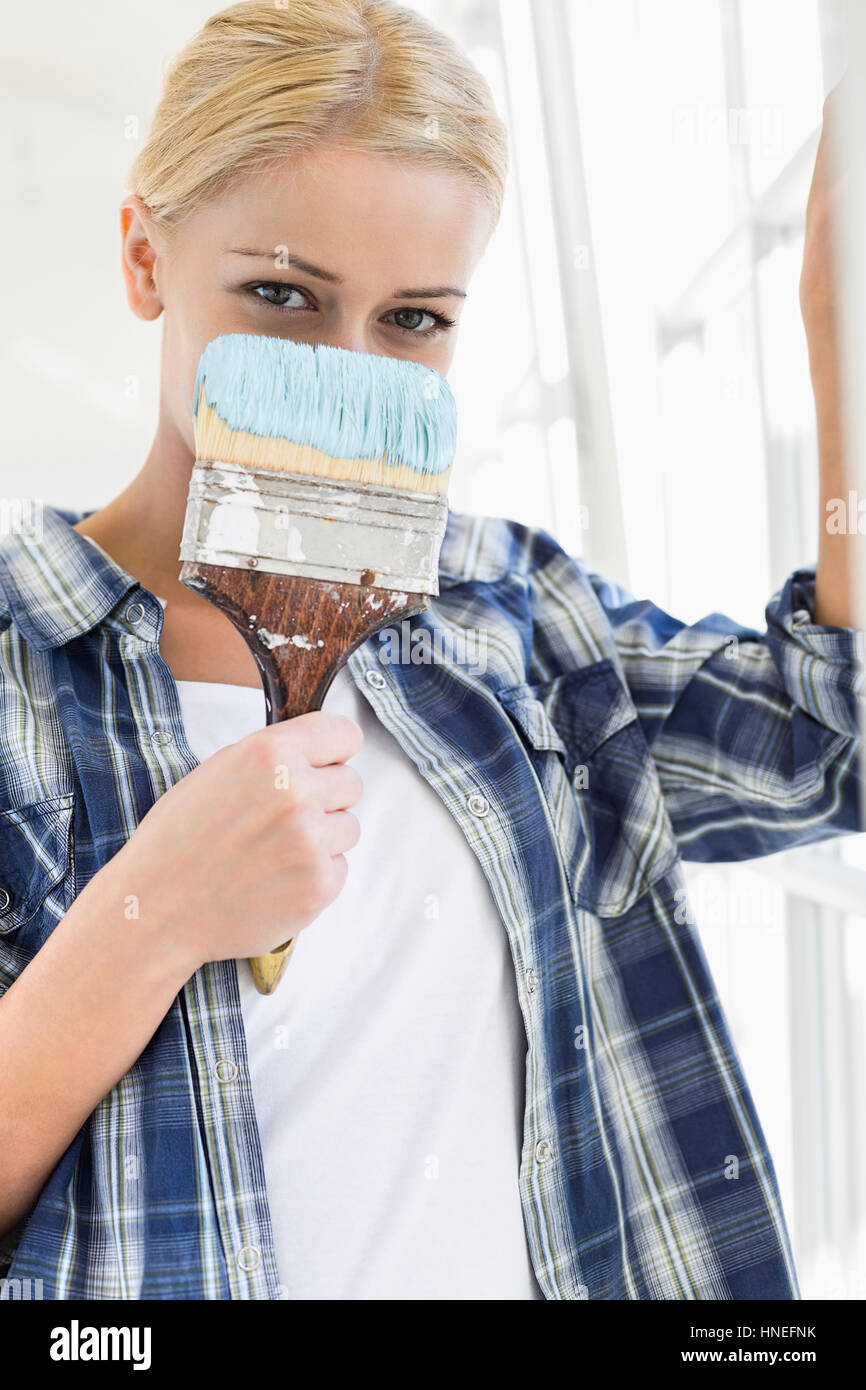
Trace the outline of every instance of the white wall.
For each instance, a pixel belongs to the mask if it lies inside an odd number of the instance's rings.
[[[3,171],[3,216],[0,220],[0,263],[3,267],[0,401],[5,426],[0,491],[5,497],[36,496],[53,505],[87,508],[101,505],[129,481],[145,457],[155,424],[161,323],[141,324],[127,307],[121,271],[119,206],[128,169],[143,137],[157,97],[164,56],[182,46],[216,6],[205,0],[175,0],[142,8],[97,0],[71,5],[52,0],[45,4],[6,8],[3,20],[3,56],[0,62],[0,163]]]

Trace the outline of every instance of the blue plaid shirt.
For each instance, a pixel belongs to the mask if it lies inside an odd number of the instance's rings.
[[[863,632],[812,623],[814,566],[798,569],[768,602],[763,635],[716,612],[688,626],[592,572],[540,529],[451,512],[441,555],[440,594],[411,624],[441,657],[416,663],[383,662],[379,635],[353,652],[348,669],[377,716],[453,814],[483,869],[509,941],[527,1040],[524,1134],[518,1181],[529,1251],[540,1288],[548,1299],[798,1299],[800,1295],[772,1162],[691,915],[680,860],[742,860],[860,829],[858,709]],[[82,887],[119,850],[154,800],[197,765],[186,740],[174,678],[158,652],[163,610],[155,596],[71,528],[82,514],[45,509],[43,536],[6,535],[0,548],[0,984],[5,989],[39,949]],[[214,962],[191,976],[140,1057],[85,1122],[21,1222],[0,1245],[0,1276],[41,1279],[46,1299],[275,1299],[286,1296],[277,1267],[234,962]],[[485,669],[456,659],[468,630],[485,636]]]

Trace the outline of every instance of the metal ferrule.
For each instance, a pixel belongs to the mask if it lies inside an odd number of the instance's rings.
[[[309,475],[261,470],[215,461],[197,461],[192,471],[179,558],[183,561],[248,569],[437,595],[439,554],[448,518],[447,498],[436,494],[323,479]]]

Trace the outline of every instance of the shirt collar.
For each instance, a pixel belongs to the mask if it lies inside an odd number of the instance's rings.
[[[34,650],[44,650],[65,644],[101,622],[138,581],[73,528],[88,512],[74,512],[43,505],[36,508],[34,524],[25,529],[11,530],[0,538],[0,632],[13,622]]]
[[[0,538],[0,633],[14,623],[34,650],[44,650],[63,645],[98,625],[133,588],[140,587],[138,581],[73,528],[89,513],[42,505],[36,509],[34,525],[16,532],[12,529]],[[493,582],[508,572],[510,555],[502,537],[507,529],[484,526],[486,518],[450,511],[440,554],[439,591],[470,581]]]
[[[449,510],[448,521],[440,552],[439,563],[439,586],[441,591],[459,584],[474,582],[490,583],[498,581],[514,570],[525,568],[525,559],[520,553],[521,536],[527,534],[524,529],[504,520]]]

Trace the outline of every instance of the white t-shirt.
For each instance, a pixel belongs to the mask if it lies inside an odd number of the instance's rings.
[[[366,736],[353,760],[365,789],[353,812],[361,823],[361,841],[347,853],[348,879],[338,898],[299,934],[281,982],[270,997],[257,993],[245,961],[237,962],[240,993],[280,1279],[290,1300],[425,1299],[507,1300],[542,1299],[529,1258],[518,1187],[523,1126],[526,1041],[508,939],[482,871],[450,813],[374,714],[344,667],[328,691],[323,708],[353,717]],[[263,691],[221,684],[180,681],[178,687],[189,744],[199,761],[265,724]]]

